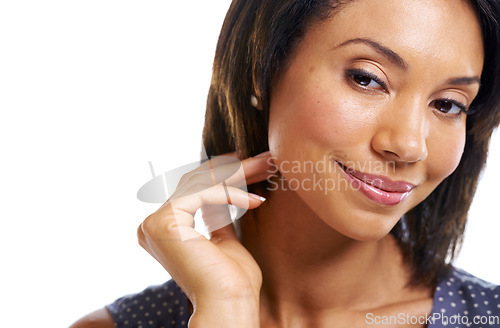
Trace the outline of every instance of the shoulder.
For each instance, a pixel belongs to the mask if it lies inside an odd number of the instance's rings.
[[[476,317],[482,317],[494,320],[496,315],[500,325],[500,286],[487,282],[472,275],[461,269],[454,268],[449,276],[441,281],[436,288],[434,298],[434,313],[437,317],[439,313],[442,317],[461,316],[471,321]]]
[[[125,296],[106,306],[113,319],[117,328],[156,326],[161,327],[179,328],[186,327],[189,319],[189,310],[187,297],[173,280],[170,280],[164,284],[149,287],[139,293]]]
[[[114,328],[115,326],[114,322],[108,311],[104,308],[99,310],[98,310],[87,315],[76,322],[69,328]]]

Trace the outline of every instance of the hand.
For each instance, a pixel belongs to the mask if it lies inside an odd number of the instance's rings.
[[[260,156],[238,161],[227,161],[235,155],[217,157],[202,164],[199,168],[184,175],[181,179],[172,197],[154,213],[147,218],[138,228],[139,243],[168,271],[184,291],[192,303],[195,311],[190,321],[190,326],[195,325],[197,318],[204,318],[203,327],[212,327],[206,322],[213,322],[213,326],[224,327],[224,321],[229,320],[227,326],[235,327],[235,320],[245,320],[245,326],[258,327],[259,296],[262,282],[261,270],[249,252],[242,246],[237,237],[228,212],[227,202],[244,209],[253,209],[261,205],[264,199],[236,187],[263,181],[272,174],[274,168],[269,163],[269,153],[265,153]],[[203,219],[209,230],[210,240],[204,237],[194,229],[194,213],[201,208]],[[235,316],[225,319],[224,314]]]

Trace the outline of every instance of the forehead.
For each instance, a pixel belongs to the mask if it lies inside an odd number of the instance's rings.
[[[353,0],[340,7],[330,18],[310,27],[301,46],[321,45],[325,47],[332,48],[350,39],[362,37],[376,40],[405,57],[423,58],[428,62],[450,60],[456,65],[464,65],[465,69],[481,73],[484,56],[481,28],[475,12],[469,1],[463,0]],[[311,41],[308,45],[307,40]]]

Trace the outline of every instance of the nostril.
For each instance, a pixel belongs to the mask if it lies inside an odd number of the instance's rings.
[[[389,159],[397,162],[414,163],[425,160],[427,156],[427,151],[422,149],[422,150],[407,148],[400,152],[386,151],[386,157]]]
[[[395,152],[387,150],[384,150],[384,156],[387,160],[395,162],[400,162],[400,156]]]
[[[402,124],[399,125],[396,124],[388,126],[382,127],[376,131],[372,139],[371,148],[386,160],[403,163],[413,163],[425,160],[427,156],[426,134],[424,128],[420,126],[410,126]]]

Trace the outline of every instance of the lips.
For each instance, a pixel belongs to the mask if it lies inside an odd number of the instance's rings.
[[[382,205],[396,205],[402,202],[409,194],[416,185],[402,181],[394,181],[384,176],[368,174],[353,170],[336,161],[336,162],[345,174],[353,187],[361,192],[370,199]]]

